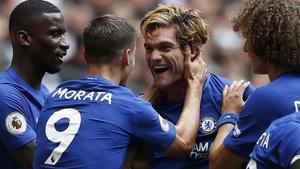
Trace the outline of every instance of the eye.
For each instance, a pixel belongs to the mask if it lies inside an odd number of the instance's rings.
[[[150,53],[154,50],[153,49],[149,47],[145,47],[145,48],[146,53]]]
[[[52,31],[54,32],[50,32],[50,35],[54,37],[54,38],[58,38],[64,35],[65,34],[61,31]]]
[[[173,48],[171,46],[167,45],[161,45],[163,46],[159,46],[159,50],[163,52],[168,52],[172,50]]]

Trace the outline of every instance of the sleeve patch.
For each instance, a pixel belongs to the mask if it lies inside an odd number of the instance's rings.
[[[18,112],[10,112],[12,113],[8,114],[5,120],[5,125],[8,132],[14,135],[18,135],[24,133],[26,131],[27,127],[27,123],[26,119],[23,114],[22,114]]]

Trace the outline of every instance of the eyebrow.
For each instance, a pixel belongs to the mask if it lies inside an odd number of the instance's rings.
[[[174,43],[166,41],[162,41],[164,42],[160,42],[156,44],[154,44],[144,43],[144,47],[151,46],[157,46],[168,45],[174,47],[176,46]]]

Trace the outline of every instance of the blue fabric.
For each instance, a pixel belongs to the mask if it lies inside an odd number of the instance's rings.
[[[258,88],[250,97],[245,104],[241,113],[240,114],[239,121],[236,128],[225,138],[224,143],[225,147],[235,154],[244,158],[249,159],[249,156],[252,151],[254,147],[256,142],[260,136],[267,128],[273,121],[279,118],[292,113],[295,111],[294,101],[300,100],[300,76],[289,74],[284,74],[264,87]]]
[[[0,168],[7,169],[19,169],[21,168],[10,153],[31,141],[35,139],[36,135],[35,133],[36,125],[40,111],[48,93],[48,91],[43,85],[40,90],[36,90],[32,88],[23,81],[16,73],[12,68],[9,68],[0,74],[0,140],[1,138],[0,147]],[[24,127],[25,131],[24,132],[16,133],[9,130],[10,126],[14,127],[12,125],[13,121],[8,118],[12,116],[21,122],[20,126]],[[23,116],[26,120],[22,121],[20,120]],[[17,131],[18,131],[17,127],[11,129]]]
[[[300,159],[300,112],[295,112],[295,113],[288,115],[277,120],[273,122],[270,126],[261,136],[258,140],[255,146],[253,151],[250,155],[252,160],[256,161],[257,169],[288,169],[291,164],[293,159]]]
[[[150,169],[165,169],[169,168],[176,169],[196,169],[194,168],[208,169],[209,164],[208,161],[209,150],[217,133],[217,122],[222,113],[222,93],[225,86],[232,82],[219,76],[211,73],[209,73],[206,81],[202,91],[202,96],[200,108],[200,128],[198,132],[195,145],[193,149],[188,158],[183,160],[167,156],[165,154],[158,152],[154,152],[150,164]],[[181,114],[184,102],[183,100],[172,102],[165,100],[154,108],[165,118],[175,124],[176,124]],[[244,100],[246,100],[250,94],[254,91],[254,87],[248,87],[244,95]]]
[[[236,124],[238,121],[239,120],[239,116],[237,114],[233,113],[223,113],[219,119],[217,124],[218,128],[224,124],[228,123],[232,123],[230,124],[236,125]]]
[[[34,161],[34,168],[71,168],[100,169],[117,169],[121,168],[122,163],[128,152],[129,144],[135,141],[140,141],[144,142],[151,148],[160,151],[164,151],[171,146],[176,136],[175,125],[162,119],[156,111],[151,107],[150,103],[144,101],[137,97],[127,88],[113,84],[112,82],[99,77],[86,76],[79,80],[68,81],[58,86],[50,95],[46,102],[41,114],[38,125],[37,138],[37,146]],[[51,155],[56,147],[66,148],[58,151],[61,156]]]

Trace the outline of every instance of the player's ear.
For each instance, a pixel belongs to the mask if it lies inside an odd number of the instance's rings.
[[[196,59],[194,58],[200,54],[200,49],[201,47],[196,46],[192,45],[188,45],[190,46],[191,54],[192,58],[191,56],[192,60]]]
[[[130,57],[130,49],[127,49],[123,51],[122,58],[122,63],[127,66],[130,65],[131,62]]]
[[[194,60],[200,53],[200,47],[198,47],[192,44],[185,44],[182,49],[183,53],[185,56],[190,56],[188,57],[192,59],[190,60]]]
[[[17,42],[23,46],[29,47],[30,46],[32,41],[30,36],[28,32],[24,30],[19,30],[16,34],[16,38]]]

